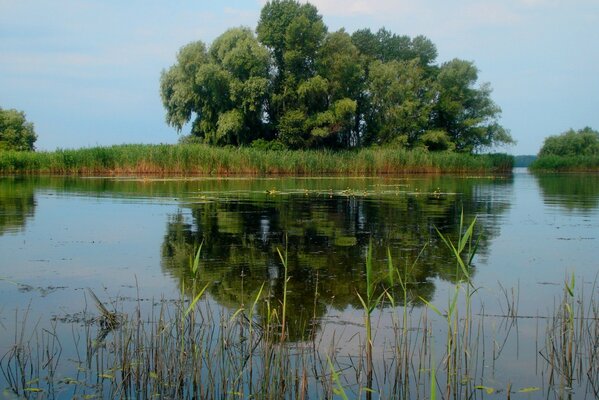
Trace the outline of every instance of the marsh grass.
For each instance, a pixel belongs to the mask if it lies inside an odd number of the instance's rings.
[[[599,156],[567,156],[545,155],[538,158],[530,164],[529,169],[537,171],[548,171],[571,172],[599,171]]]
[[[70,174],[93,175],[128,174],[213,175],[229,175],[233,174],[254,175],[374,175],[407,172],[415,173],[499,172],[509,172],[513,166],[513,156],[501,154],[475,155],[452,153],[416,151],[388,148],[371,148],[352,151],[331,152],[326,150],[310,151],[263,150],[252,148],[220,148],[197,144],[159,145],[140,145],[133,144],[105,147],[96,147],[73,150],[61,149],[51,152],[24,152],[0,151],[0,174]]]
[[[292,342],[286,332],[286,300],[274,298],[265,284],[249,297],[252,301],[229,311],[214,305],[204,286],[196,286],[195,279],[204,271],[200,261],[201,244],[188,262],[192,274],[191,291],[174,300],[162,299],[153,302],[151,309],[142,313],[139,301],[129,314],[120,311],[127,307],[95,296],[101,317],[118,311],[123,320],[99,341],[103,326],[99,319],[86,311],[82,321],[72,327],[75,356],[63,357],[64,338],[59,338],[55,325],[42,329],[29,322],[27,314],[15,314],[14,344],[0,359],[0,370],[5,398],[101,398],[230,399],[234,398],[275,399],[341,398],[446,399],[479,398],[504,391],[501,398],[508,398],[515,393],[532,393],[541,389],[537,387],[513,387],[509,379],[500,387],[485,375],[485,369],[500,357],[495,351],[502,338],[485,339],[488,326],[506,324],[518,319],[516,301],[505,293],[510,312],[497,316],[473,313],[471,300],[479,292],[472,288],[468,272],[476,248],[473,224],[465,225],[456,241],[444,236],[445,245],[455,250],[457,272],[463,278],[450,290],[446,309],[430,302],[420,309],[410,302],[409,289],[414,280],[412,272],[418,262],[399,258],[395,264],[388,249],[384,266],[372,259],[370,243],[365,268],[365,286],[355,293],[363,307],[364,323],[348,336],[327,326],[328,337],[315,335],[304,341]],[[573,387],[589,396],[599,396],[599,366],[599,304],[593,295],[598,285],[593,286],[589,297],[572,276],[565,283],[563,296],[546,317],[537,317],[537,321],[546,324],[545,335],[540,340],[539,356],[546,379],[546,396],[567,397]],[[277,250],[282,268],[287,269],[286,251]],[[284,292],[288,290],[286,283],[295,278],[286,271],[284,275]],[[382,278],[374,278],[380,270],[386,271]],[[391,327],[385,326],[384,320],[391,321]]]

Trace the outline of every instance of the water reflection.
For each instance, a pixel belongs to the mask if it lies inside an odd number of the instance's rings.
[[[589,212],[599,207],[599,174],[585,173],[587,174],[538,174],[534,175],[540,188],[545,203],[549,205],[557,205],[568,211],[575,212]]]
[[[210,282],[209,292],[221,305],[232,308],[250,304],[264,282],[271,298],[281,301],[283,289],[283,272],[277,249],[286,249],[289,263],[288,307],[290,339],[307,338],[330,307],[340,310],[360,306],[356,292],[365,293],[365,260],[368,244],[372,239],[376,273],[380,291],[384,287],[390,289],[397,300],[404,298],[388,276],[387,249],[391,250],[395,264],[409,281],[408,302],[417,306],[422,299],[431,300],[435,291],[435,278],[456,282],[463,277],[449,251],[443,244],[434,228],[457,241],[462,210],[466,221],[480,215],[476,235],[481,235],[479,254],[484,257],[490,242],[498,233],[498,221],[508,208],[511,178],[465,178],[433,177],[425,179],[353,185],[344,189],[279,191],[274,189],[263,191],[238,192],[235,196],[212,197],[214,193],[203,194],[198,201],[189,203],[170,216],[162,249],[162,265],[165,272],[190,285],[193,280],[189,268],[190,258],[199,244],[203,242],[199,278],[201,286]]]
[[[23,229],[27,221],[34,216],[36,204],[34,193],[35,189],[35,183],[27,179],[11,177],[0,178],[0,235],[11,232],[17,232]]]

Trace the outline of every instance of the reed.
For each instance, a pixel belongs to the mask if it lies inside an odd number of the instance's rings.
[[[568,172],[584,172],[599,171],[599,156],[569,156],[545,155],[544,156],[538,157],[528,168],[535,171],[545,171]]]
[[[131,144],[77,149],[61,149],[51,152],[26,152],[0,151],[0,174],[69,174],[92,175],[131,174],[219,175],[237,174],[252,175],[320,175],[351,174],[370,175],[401,173],[422,173],[509,172],[513,166],[513,157],[505,154],[476,155],[378,147],[349,151],[334,152],[327,150],[295,151],[279,150],[265,150],[253,148],[221,148],[197,144],[157,145]]]
[[[0,381],[5,398],[159,398],[203,399],[222,398],[286,399],[375,397],[380,398],[479,398],[479,391],[492,394],[498,391],[471,362],[489,353],[496,343],[481,343],[481,336],[472,335],[472,327],[477,319],[480,327],[521,317],[512,312],[496,317],[471,312],[470,298],[477,294],[456,260],[463,281],[456,283],[448,298],[447,309],[443,311],[431,301],[417,314],[409,296],[410,285],[415,283],[411,273],[418,261],[393,262],[390,249],[383,265],[373,258],[370,242],[365,267],[366,290],[356,294],[363,308],[364,324],[359,328],[365,335],[364,347],[345,355],[340,349],[339,343],[355,343],[356,333],[347,338],[335,331],[329,341],[311,338],[311,342],[291,342],[286,331],[286,300],[274,301],[263,284],[251,297],[251,303],[230,311],[213,307],[204,287],[197,287],[191,281],[191,291],[174,300],[163,299],[154,302],[150,310],[143,313],[139,301],[131,312],[123,313],[124,304],[109,306],[94,294],[100,318],[84,310],[84,317],[73,326],[74,356],[62,356],[65,338],[59,338],[55,325],[42,329],[28,321],[28,314],[15,313],[14,344],[0,359]],[[551,314],[537,320],[546,323],[545,336],[540,340],[544,345],[539,351],[547,378],[547,398],[552,393],[563,399],[575,384],[583,397],[599,396],[599,304],[594,296],[598,285],[595,281],[588,296],[572,275],[565,283],[562,297]],[[473,224],[468,224],[455,242],[446,237],[446,245],[456,250],[468,272],[474,247]],[[201,251],[196,249],[189,263],[194,276],[202,274]],[[122,315],[103,338],[101,318],[116,313]],[[394,316],[391,330],[378,324],[374,315],[388,311]],[[535,387],[514,387],[506,381],[508,399],[513,391],[525,393],[541,390]],[[438,317],[447,327],[439,336],[431,322]],[[277,251],[284,269],[287,264],[286,251]],[[377,330],[384,330],[385,341],[377,342]],[[294,277],[287,271],[283,282],[291,281]],[[397,285],[401,289],[397,298],[393,294]],[[440,345],[444,349],[439,355],[435,350]],[[439,391],[439,383],[444,381],[446,386]]]

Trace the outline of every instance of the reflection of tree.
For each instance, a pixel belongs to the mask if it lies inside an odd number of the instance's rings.
[[[261,285],[265,282],[270,296],[278,302],[283,297],[283,270],[276,249],[287,249],[289,263],[288,306],[291,339],[300,339],[310,327],[310,320],[324,316],[327,307],[343,309],[349,306],[360,307],[356,292],[365,293],[364,265],[368,243],[372,239],[376,272],[380,289],[387,287],[398,301],[403,298],[398,285],[392,286],[387,273],[387,248],[391,249],[395,265],[410,278],[408,300],[413,303],[433,299],[435,278],[454,281],[462,278],[448,249],[443,245],[434,228],[457,241],[460,216],[463,208],[467,222],[480,213],[482,217],[477,229],[482,236],[479,249],[483,256],[492,238],[497,235],[496,218],[508,208],[508,203],[497,201],[494,193],[507,190],[509,181],[454,179],[447,178],[442,181],[436,178],[419,183],[417,188],[374,189],[367,192],[354,190],[311,192],[280,195],[272,195],[262,192],[240,198],[191,204],[170,217],[162,251],[164,270],[190,283],[189,260],[194,248],[203,242],[200,278],[203,284],[213,282],[208,291],[219,303],[232,308],[250,304]],[[411,266],[421,251],[418,262]]]
[[[26,223],[27,219],[33,217],[36,204],[34,193],[35,184],[30,180],[12,177],[0,178],[0,235],[9,232],[13,232],[23,229]]]
[[[594,209],[599,206],[599,175],[590,173],[586,174],[536,174],[535,177],[540,187],[544,202],[548,204],[556,204],[570,211],[586,211]]]

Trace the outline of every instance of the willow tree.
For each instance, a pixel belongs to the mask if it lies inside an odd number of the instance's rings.
[[[0,108],[0,150],[32,151],[35,149],[34,144],[37,139],[37,135],[35,133],[33,123],[27,121],[24,112],[13,109],[4,109]]]
[[[458,59],[454,59],[441,65],[436,81],[439,87],[439,95],[434,110],[434,127],[445,132],[455,147],[456,151],[465,152],[471,152],[496,145],[509,144],[514,142],[508,131],[499,124],[498,119],[501,113],[500,107],[494,103],[490,96],[492,91],[490,85],[486,83],[476,86],[478,78],[478,70],[472,62]]]
[[[315,7],[310,4],[301,4],[293,0],[275,0],[268,3],[263,7],[256,31],[259,41],[268,48],[273,60],[271,91],[268,103],[268,118],[272,128],[285,143],[291,147],[303,147],[309,144],[310,134],[299,121],[308,117],[302,104],[298,90],[300,86],[316,76],[316,64],[317,54],[326,35],[327,29]]]
[[[268,52],[256,39],[252,31],[247,28],[235,28],[227,31],[216,39],[208,50],[201,40],[182,47],[177,56],[177,63],[162,73],[160,85],[162,101],[167,112],[166,119],[168,124],[181,131],[188,122],[192,122],[191,134],[208,143],[222,145],[228,144],[237,145],[248,143],[262,136],[263,130],[262,118],[267,94],[270,59]]]

